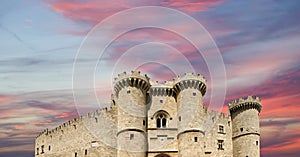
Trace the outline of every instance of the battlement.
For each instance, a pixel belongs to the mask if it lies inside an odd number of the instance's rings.
[[[189,88],[193,88],[199,90],[202,94],[204,96],[206,92],[206,81],[204,77],[200,74],[194,75],[196,74],[190,73],[186,73],[184,76],[180,77],[179,76],[173,79],[174,83],[174,87],[175,91],[177,94],[182,90]]]
[[[174,82],[172,81],[166,81],[162,84],[157,81],[152,81],[150,82],[151,86],[151,87],[149,91],[150,95],[157,96],[175,96],[175,93],[173,88]]]
[[[149,77],[145,74],[146,75],[141,75],[139,71],[133,71],[129,74],[128,74],[125,72],[117,75],[119,76],[114,79],[114,89],[117,97],[120,90],[125,87],[130,86],[142,89],[145,93],[150,88]]]
[[[115,106],[114,105],[109,108],[111,109],[109,109],[106,107],[99,109],[98,109],[94,111],[78,117],[74,118],[73,119],[63,123],[60,125],[51,130],[48,130],[48,128],[42,131],[37,137],[44,136],[50,136],[53,134],[59,133],[65,132],[63,131],[71,128],[75,130],[77,125],[80,125],[81,122],[86,121],[93,120],[94,122],[95,118],[96,118],[101,115],[108,117],[109,114],[112,114],[112,111],[116,108],[114,108]]]
[[[237,111],[245,110],[250,109],[257,109],[259,113],[260,112],[262,107],[260,98],[259,97],[255,97],[249,96],[248,97],[244,99],[245,98],[241,98],[237,100],[235,100],[228,104],[228,108],[231,114]]]

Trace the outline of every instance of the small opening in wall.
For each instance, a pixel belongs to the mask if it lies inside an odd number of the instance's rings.
[[[36,148],[36,155],[39,155],[39,148]]]
[[[75,152],[75,157],[77,157],[77,152]]]
[[[240,128],[240,131],[243,132],[243,128]]]
[[[223,125],[219,125],[218,132],[220,133],[224,133],[224,126]]]
[[[95,122],[98,123],[98,118],[95,118]]]
[[[194,137],[194,142],[198,142],[198,138],[196,137]]]
[[[75,126],[77,125],[72,125],[74,126],[74,129],[78,128]]]
[[[218,148],[219,150],[223,150],[223,144],[224,140],[218,140]]]
[[[131,91],[129,90],[127,90],[127,94],[130,94]]]
[[[85,155],[87,155],[87,149],[85,149]]]
[[[193,96],[196,96],[196,92],[193,92]]]
[[[179,116],[179,121],[181,121],[181,116]]]
[[[172,117],[170,117],[170,120],[172,120]]]
[[[143,126],[147,125],[146,124],[146,121],[144,119],[143,121]]]
[[[230,126],[230,121],[228,121],[228,126]]]
[[[42,145],[41,148],[41,154],[45,153],[44,152],[44,145]]]
[[[49,144],[48,150],[50,151],[51,150],[51,146]]]
[[[133,140],[134,138],[134,134],[130,134],[130,140]]]
[[[257,140],[256,143],[257,146],[259,144]]]
[[[160,100],[160,103],[163,103],[163,100]]]

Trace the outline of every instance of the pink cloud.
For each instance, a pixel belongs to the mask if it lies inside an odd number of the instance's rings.
[[[217,5],[224,2],[224,0],[202,0],[198,1],[186,0],[168,0],[170,1],[165,1],[161,2],[162,5],[168,7],[173,7],[177,9],[185,11],[190,13],[194,12],[198,12],[205,11],[210,7]]]
[[[127,1],[121,1],[123,2],[113,0],[111,1],[100,1],[94,0],[83,3],[82,3],[78,1],[69,1],[59,0],[61,1],[49,2],[49,7],[55,11],[62,14],[68,18],[73,20],[80,21],[86,21],[90,23],[90,24],[94,24],[97,23],[103,19],[119,11],[130,7],[127,3]]]

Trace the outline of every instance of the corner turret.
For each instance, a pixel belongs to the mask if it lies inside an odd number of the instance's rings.
[[[114,86],[115,94],[117,98],[116,99],[118,106],[118,129],[117,133],[118,157],[125,157],[129,156],[142,157],[146,157],[147,145],[146,127],[147,121],[146,98],[146,94],[150,87],[149,78],[145,75],[140,75],[140,72],[133,71],[129,74],[124,73],[117,75],[119,76],[115,79]]]
[[[257,97],[248,96],[246,99],[241,98],[237,101],[238,100],[235,100],[231,103],[228,105],[229,111],[232,121],[232,130],[233,152],[233,157],[247,156],[250,157],[259,157],[260,155],[260,142],[259,119],[259,114],[261,110],[262,106],[261,104],[261,100]]]

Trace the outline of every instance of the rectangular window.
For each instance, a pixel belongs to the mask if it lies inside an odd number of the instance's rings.
[[[219,150],[223,150],[223,144],[224,140],[218,140],[218,148]]]
[[[218,132],[221,133],[225,133],[224,130],[224,126],[223,125],[219,125],[218,128]]]
[[[44,152],[44,145],[42,145],[41,148],[41,154],[45,153]]]
[[[51,150],[51,146],[49,144],[48,150],[50,151]]]
[[[39,148],[36,148],[36,155],[39,155]]]
[[[133,140],[134,138],[134,134],[130,134],[130,140]]]
[[[85,155],[87,155],[87,149],[85,149]]]
[[[194,137],[194,142],[198,142],[198,138],[196,137]]]
[[[77,157],[77,152],[75,152],[75,157]]]

